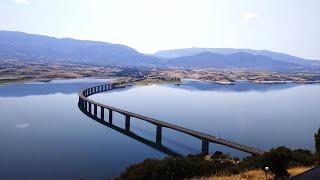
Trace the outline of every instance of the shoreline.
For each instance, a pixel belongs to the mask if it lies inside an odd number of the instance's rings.
[[[126,77],[113,76],[103,77],[95,76],[93,77],[89,77],[67,78],[54,78],[48,79],[50,78],[38,79],[36,78],[16,79],[5,81],[7,80],[0,80],[0,86],[15,84],[33,82],[40,82],[49,83],[54,80],[61,80],[76,79],[80,79],[84,78],[89,79],[115,79],[114,83],[118,81],[116,80],[124,81],[132,79],[136,79],[138,78]],[[239,83],[240,82],[245,82],[264,85],[269,85],[290,84],[320,84],[320,81],[268,81],[246,80],[224,81],[211,81],[213,80],[195,78],[195,79],[192,78],[190,79],[202,81],[209,82],[225,86],[226,85],[234,85]],[[142,79],[144,80],[136,81],[132,81],[130,85],[143,86],[157,85],[166,84],[184,85],[183,78],[181,81],[167,80],[158,80]],[[185,79],[189,79],[191,78],[187,78]]]

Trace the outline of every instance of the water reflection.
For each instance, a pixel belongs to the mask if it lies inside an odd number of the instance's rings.
[[[206,81],[194,80],[188,79],[186,79],[182,81],[186,84],[178,86],[175,86],[175,88],[182,89],[200,91],[198,90],[205,91],[223,91],[238,92],[242,92],[255,91],[262,92],[278,90],[282,90],[291,88],[299,86],[304,84],[291,83],[275,84],[259,84],[246,81],[241,81],[234,83],[236,84],[228,85],[222,85],[217,83]],[[168,85],[171,86],[173,85]]]
[[[105,83],[113,79],[97,79],[81,78],[81,79],[59,80],[55,80],[48,82],[35,82],[23,83],[6,85],[0,86],[0,97],[20,97],[34,95],[45,95],[61,93],[62,94],[69,94],[76,93],[81,89],[88,86],[88,84],[92,84],[92,85]],[[13,92],[12,89],[17,89]]]
[[[36,82],[13,84],[0,86],[0,97],[20,97],[34,95],[46,95],[60,93],[64,94],[68,94],[77,93],[81,89],[88,86],[88,84],[92,84],[92,85],[105,83],[114,79],[99,79],[79,78],[81,79],[59,80],[53,80],[49,82]],[[218,91],[241,92],[256,91],[260,92],[264,92],[278,90],[282,90],[291,88],[303,85],[303,84],[290,83],[284,84],[259,84],[247,82],[237,82],[232,85],[223,85],[211,82],[196,80],[185,79],[183,85],[178,86],[170,84],[164,85],[162,86],[166,86],[179,89],[183,89],[193,91]],[[12,91],[12,89],[17,89],[17,91]]]
[[[182,155],[172,150],[167,147],[162,145],[159,143],[154,142],[144,138],[134,133],[129,130],[124,129],[117,126],[113,124],[107,122],[91,114],[87,111],[78,105],[79,109],[85,114],[92,119],[100,123],[105,126],[123,134],[144,144],[167,155],[175,157],[183,156]]]

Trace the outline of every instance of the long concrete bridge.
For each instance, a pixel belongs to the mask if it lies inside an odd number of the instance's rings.
[[[126,87],[124,86],[120,86],[116,83],[109,83],[107,84],[99,85],[81,90],[78,94],[79,96],[79,100],[78,104],[80,109],[85,113],[90,114],[94,117],[98,118],[98,108],[100,108],[100,112],[99,116],[101,121],[105,121],[105,110],[109,111],[108,112],[108,118],[109,124],[112,124],[113,118],[113,111],[124,115],[125,119],[125,130],[130,133],[130,119],[131,117],[146,121],[155,125],[156,127],[156,143],[161,145],[162,135],[162,128],[167,128],[175,130],[192,136],[202,141],[202,154],[208,154],[209,148],[209,142],[214,143],[222,145],[245,152],[249,153],[253,155],[261,155],[265,152],[260,150],[247,146],[234,142],[223,139],[196,131],[168,123],[152,118],[110,106],[99,103],[87,98],[92,95],[100,92],[109,91],[113,89]]]

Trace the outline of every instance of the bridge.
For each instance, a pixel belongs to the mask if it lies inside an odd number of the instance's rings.
[[[101,122],[105,121],[105,112],[107,109],[108,115],[108,125],[112,125],[113,117],[113,111],[124,115],[125,119],[125,126],[124,130],[130,134],[130,119],[131,117],[148,122],[156,126],[156,144],[161,145],[162,135],[162,128],[167,128],[181,132],[187,134],[196,138],[202,141],[202,154],[208,155],[209,149],[209,143],[213,143],[222,145],[245,152],[249,153],[253,155],[261,155],[265,152],[242,144],[241,144],[223,139],[196,131],[175,125],[162,121],[135,113],[127,111],[117,108],[99,103],[92,100],[87,97],[97,93],[108,91],[119,88],[124,88],[125,86],[118,85],[118,83],[109,83],[107,84],[99,85],[92,87],[86,88],[78,92],[79,100],[78,105],[81,110],[85,113],[97,119]],[[98,116],[98,108],[100,108],[100,119]]]
[[[183,156],[183,155],[176,152],[163,145],[147,139],[140,136],[134,133],[135,132],[128,131],[125,129],[117,126],[113,124],[106,121],[102,121],[101,118],[95,116],[88,112],[84,109],[80,107],[79,107],[82,112],[89,117],[94,120],[101,124],[118,132],[129,137],[138,141],[152,148],[165,154],[169,156],[175,157],[179,157]]]

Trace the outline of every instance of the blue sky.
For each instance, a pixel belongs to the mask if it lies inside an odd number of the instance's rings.
[[[0,30],[22,31],[29,33],[47,35],[57,37],[69,37],[78,39],[95,40],[127,45],[143,53],[153,53],[159,50],[193,47],[232,48],[246,48],[262,50],[263,49],[286,53],[297,56],[310,59],[320,59],[320,0],[315,0],[0,0]]]

